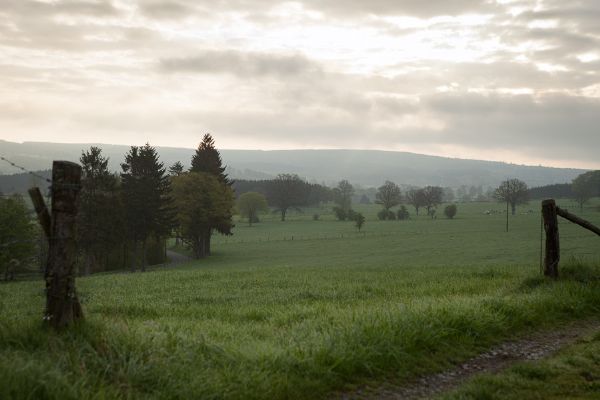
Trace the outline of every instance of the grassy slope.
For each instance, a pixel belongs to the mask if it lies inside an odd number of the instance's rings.
[[[310,214],[284,224],[272,221],[249,228],[238,226],[236,241],[216,239],[214,257],[170,271],[160,270],[145,274],[96,276],[77,280],[88,318],[85,325],[70,333],[48,335],[39,327],[43,298],[40,282],[25,282],[0,286],[0,398],[291,398],[315,398],[350,382],[386,375],[399,380],[416,373],[439,369],[511,334],[529,327],[600,313],[600,285],[597,270],[588,270],[576,279],[569,277],[552,284],[536,277],[539,252],[539,214],[512,217],[513,232],[502,233],[502,216],[485,216],[480,212],[490,205],[473,205],[463,208],[458,220],[417,218],[404,222],[367,222],[367,235],[354,237],[352,224],[329,221],[310,221]],[[596,238],[562,225],[564,254],[600,258]],[[274,236],[299,235],[293,240],[265,242],[265,234]],[[584,239],[568,243],[569,235],[581,235]],[[372,217],[377,208],[364,209]]]
[[[547,400],[578,399],[587,399],[591,400],[600,398],[600,332],[594,336],[578,344],[563,350],[557,355],[549,359],[536,362],[527,362],[521,363],[498,375],[486,375],[478,377],[454,392],[440,397],[447,400],[466,400],[471,399],[504,400],[539,399]]]

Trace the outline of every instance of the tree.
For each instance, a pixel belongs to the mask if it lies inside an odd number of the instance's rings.
[[[508,179],[510,180],[503,181],[499,187],[494,191],[494,197],[501,202],[505,202],[511,207],[512,215],[515,215],[517,205],[524,204],[528,202],[528,188],[525,182],[518,179]]]
[[[572,191],[575,199],[579,204],[581,209],[583,209],[583,205],[596,195],[600,195],[600,171],[590,171],[580,175],[573,180],[572,185]]]
[[[234,201],[233,190],[227,185],[222,184],[217,177],[209,173],[199,172],[188,172],[172,178],[174,204],[177,210],[176,217],[183,241],[190,246],[196,258],[203,258],[209,255],[209,242],[212,228],[218,225],[219,221],[227,220],[231,214]]]
[[[169,166],[169,171],[168,171],[170,176],[178,176],[182,174],[184,170],[184,168],[181,162],[180,161],[176,161],[170,168]]]
[[[422,189],[422,195],[423,205],[426,209],[428,214],[433,218],[435,214],[431,212],[433,208],[434,210],[438,205],[442,203],[443,194],[443,190],[441,187],[433,186],[427,186]]]
[[[419,209],[423,206],[425,205],[425,200],[424,193],[423,189],[410,189],[406,194],[406,199],[407,203],[412,205],[415,209],[417,217],[419,214]]]
[[[405,220],[410,218],[409,212],[408,211],[404,205],[403,204],[397,212],[397,219],[400,220]]]
[[[171,188],[170,180],[166,173],[163,163],[159,161],[159,157],[155,149],[147,143],[143,147],[132,146],[125,157],[125,162],[121,164],[122,193],[128,234],[133,246],[132,268],[134,272],[136,267],[138,244],[142,245],[141,269],[145,272],[146,260],[146,244],[151,235],[161,238],[170,234],[175,224],[175,213],[172,207]]]
[[[359,232],[360,232],[365,222],[365,218],[362,213],[357,213],[354,217],[355,225]]]
[[[346,213],[351,209],[352,197],[354,193],[354,188],[347,180],[343,180],[339,182],[337,187],[333,189],[334,201],[339,207],[342,210]]]
[[[379,186],[376,196],[376,203],[383,205],[384,209],[387,210],[401,203],[401,192],[399,187],[394,183],[390,181],[386,181],[380,188]]]
[[[298,175],[292,174],[279,174],[274,180],[270,181],[269,188],[269,196],[271,205],[276,207],[276,211],[280,212],[281,216],[281,221],[285,221],[285,219],[287,212],[290,208],[298,208],[304,204],[304,195],[305,183]]]
[[[445,207],[444,212],[445,216],[449,219],[453,219],[455,216],[457,212],[457,206],[454,204],[450,204]]]
[[[108,253],[122,242],[123,223],[122,214],[122,205],[118,190],[118,178],[108,171],[108,158],[103,157],[101,148],[93,146],[87,151],[81,153],[80,162],[82,167],[81,188],[78,198],[77,242],[84,255],[84,263],[83,274],[88,275],[93,271],[102,269],[101,264],[102,256]]]
[[[20,195],[16,195],[9,197],[0,197],[0,266],[6,280],[13,279],[16,266],[25,266],[35,253],[35,225],[32,223],[28,209],[25,202]]]
[[[210,174],[216,177],[221,184],[231,188],[233,182],[229,180],[228,176],[225,172],[226,167],[223,166],[219,151],[216,149],[214,140],[209,133],[205,134],[194,155],[192,158],[190,172],[202,172]],[[214,224],[212,225],[207,238],[206,249],[208,255],[210,255],[211,248],[210,244],[213,230],[225,235],[232,235],[232,229],[234,226],[232,219],[233,215],[231,212],[228,214],[221,214],[222,219],[217,219],[213,220]]]
[[[214,140],[209,133],[205,134],[194,155],[192,158],[190,172],[203,172],[211,174],[217,177],[221,183],[231,186],[232,183],[225,172],[226,167],[222,166],[222,160],[219,151],[216,149]]]
[[[248,219],[249,226],[251,226],[253,222],[258,222],[258,213],[264,211],[268,210],[268,205],[265,197],[263,194],[255,192],[248,192],[241,195],[238,199],[238,208],[242,216]]]

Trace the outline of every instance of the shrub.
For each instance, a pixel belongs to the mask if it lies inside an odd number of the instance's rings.
[[[379,220],[394,220],[396,219],[396,215],[393,211],[385,209],[384,209],[379,212],[378,212],[377,216]]]
[[[400,220],[404,220],[409,219],[410,216],[408,211],[404,205],[402,205],[398,211],[397,214],[397,219]]]
[[[351,209],[350,208],[347,212],[347,219],[352,221],[356,221],[356,219],[360,214],[355,211]]]
[[[355,225],[359,232],[364,224],[365,220],[365,217],[360,213],[355,213],[354,217]]]
[[[313,220],[316,221],[320,219],[320,215],[315,213],[314,215],[313,213]]]
[[[345,221],[347,218],[347,214],[345,210],[339,207],[335,207],[334,206],[333,211],[337,220],[341,221]]]
[[[445,216],[450,219],[453,219],[457,212],[457,206],[454,204],[452,204],[445,207],[444,212]]]

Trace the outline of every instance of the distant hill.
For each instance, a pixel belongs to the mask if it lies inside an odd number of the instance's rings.
[[[348,179],[351,183],[369,187],[380,186],[386,179],[400,184],[421,186],[432,185],[455,187],[470,185],[496,186],[505,178],[520,178],[530,186],[540,186],[568,182],[586,170],[517,165],[490,161],[457,159],[402,152],[367,150],[281,150],[271,151],[249,150],[220,150],[231,177],[241,179],[268,179],[280,173],[295,173],[308,180],[333,184],[342,179]],[[0,154],[31,170],[45,170],[51,168],[51,161],[58,159],[77,161],[83,149],[89,148],[92,144],[70,144],[35,142],[15,143],[0,140]],[[157,147],[161,160],[168,166],[179,160],[187,166],[195,149],[186,148]],[[117,171],[129,147],[121,145],[94,144],[103,149],[104,154],[110,158],[110,169]],[[7,164],[0,162],[0,174],[12,174],[19,172]]]

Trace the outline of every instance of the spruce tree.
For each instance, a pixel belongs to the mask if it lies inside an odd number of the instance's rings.
[[[142,272],[146,268],[146,244],[149,237],[154,234],[157,238],[163,238],[170,234],[174,224],[175,212],[172,205],[170,180],[163,163],[159,161],[158,155],[155,148],[147,144],[141,147],[132,146],[130,150],[125,157],[125,162],[121,164],[122,170],[122,186],[123,200],[125,208],[128,234],[133,245],[133,251],[132,270],[135,270],[138,243],[142,245]]]
[[[122,238],[120,234],[123,230],[121,216],[121,203],[118,194],[118,182],[117,177],[111,174],[108,169],[108,158],[104,157],[100,148],[92,146],[88,151],[82,152],[80,159],[82,170],[81,190],[79,196],[77,241],[84,254],[85,259],[83,273],[87,275],[94,270],[101,269],[101,258],[118,246]]]
[[[232,183],[225,172],[226,167],[222,166],[222,160],[220,154],[216,148],[214,140],[209,133],[205,134],[192,159],[190,171],[193,172],[203,172],[211,174],[217,177],[219,181],[227,185],[231,186]]]
[[[228,177],[225,173],[226,168],[222,164],[222,160],[219,151],[216,149],[214,140],[209,133],[204,135],[203,139],[192,158],[190,172],[201,173],[207,173],[217,178],[220,184],[230,189],[233,183]],[[230,211],[212,220],[210,226],[208,233],[205,237],[206,242],[204,246],[207,255],[210,255],[210,241],[213,230],[225,235],[232,235],[233,224],[231,211]],[[232,202],[230,209],[234,206]]]

